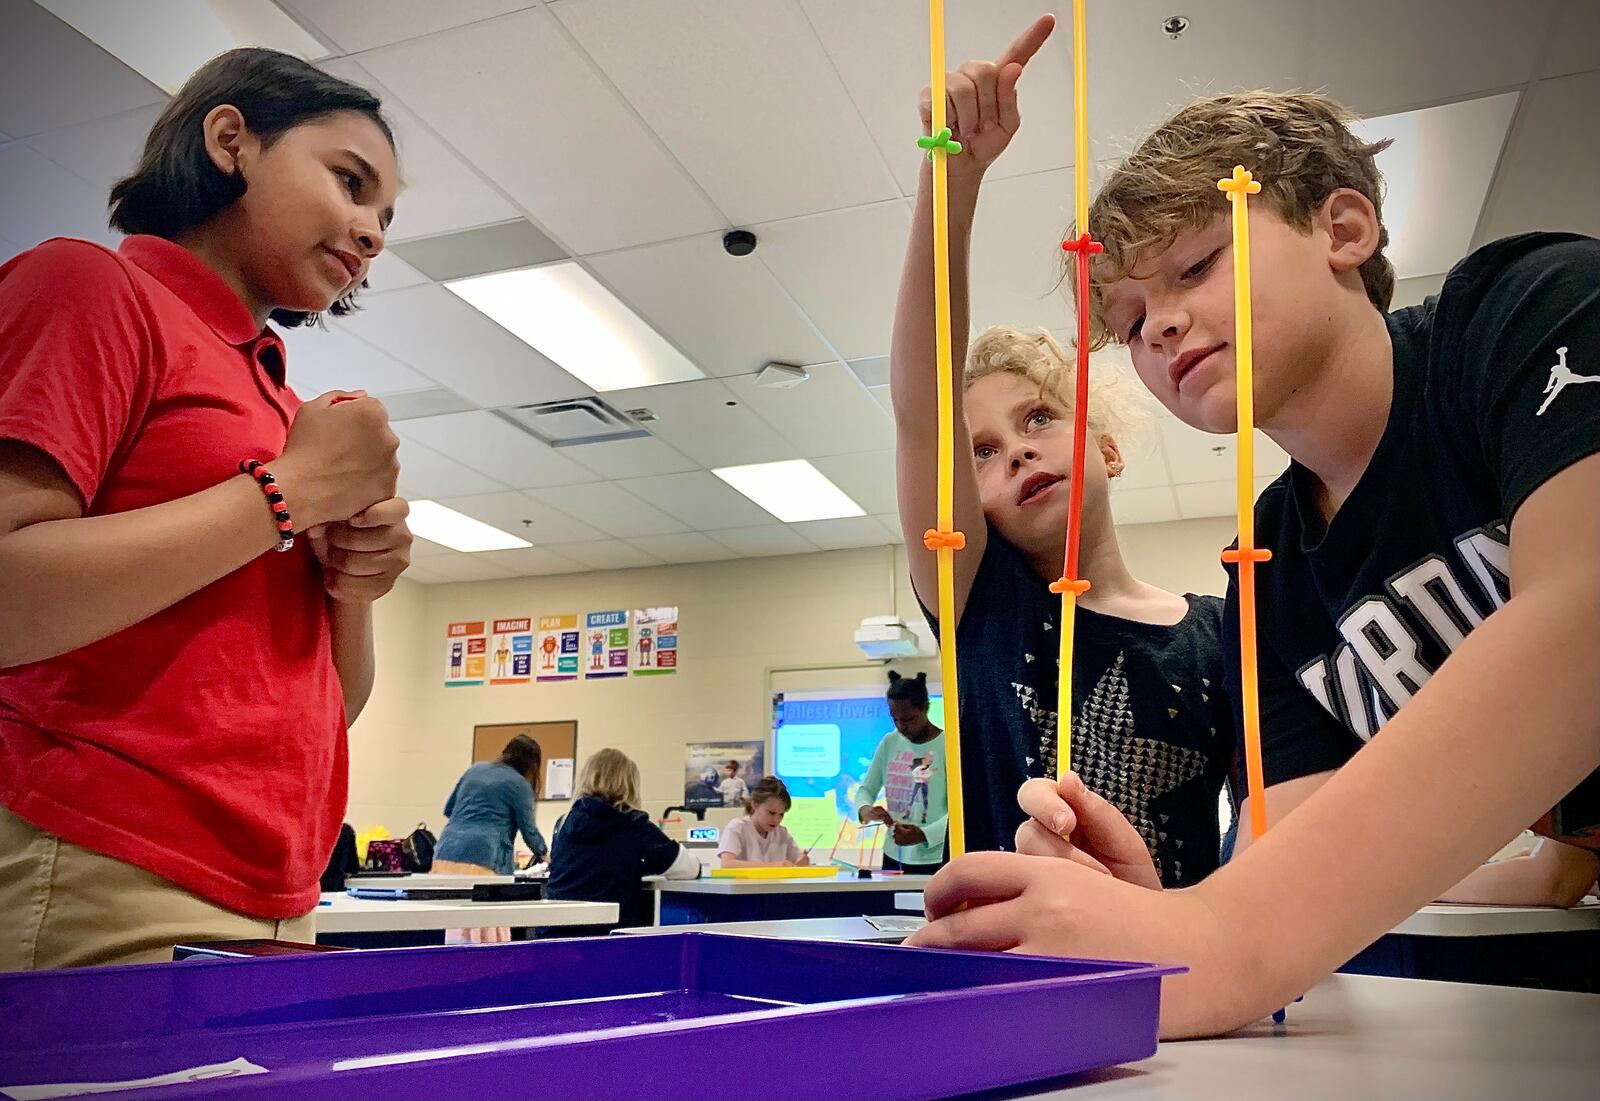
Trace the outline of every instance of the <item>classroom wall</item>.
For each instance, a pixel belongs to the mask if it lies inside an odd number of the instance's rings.
[[[580,760],[598,748],[614,745],[640,764],[647,812],[657,815],[682,797],[683,744],[696,741],[766,739],[770,734],[770,691],[816,687],[873,687],[884,682],[883,666],[865,660],[851,638],[862,617],[894,613],[925,631],[908,583],[904,547],[887,547],[560,576],[427,586],[404,581],[376,606],[377,686],[367,708],[352,728],[350,797],[347,818],[359,831],[379,823],[397,835],[425,821],[437,832],[443,825],[442,805],[470,758],[472,727],[484,723],[577,719]],[[445,624],[455,621],[667,604],[680,606],[682,663],[676,676],[523,686],[444,688],[442,661]],[[1233,535],[1231,520],[1201,520],[1127,527],[1120,534],[1136,575],[1180,591],[1221,592],[1225,579],[1216,556]],[[540,803],[537,817],[546,834],[567,803]],[[925,669],[937,680],[935,661],[895,662],[905,673]],[[707,821],[721,825],[733,812],[711,811]]]

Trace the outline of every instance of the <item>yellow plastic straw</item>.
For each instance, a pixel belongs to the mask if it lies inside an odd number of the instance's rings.
[[[1261,186],[1243,166],[1236,166],[1232,176],[1218,181],[1217,187],[1226,193],[1230,202],[1234,256],[1237,434],[1237,472],[1236,477],[1238,548],[1223,552],[1224,561],[1237,563],[1237,580],[1239,593],[1243,719],[1252,839],[1259,839],[1267,827],[1257,679],[1257,635],[1254,573],[1256,564],[1270,560],[1271,551],[1254,546],[1253,505],[1253,377],[1250,265],[1247,195],[1259,193]]]
[[[945,769],[947,786],[949,850],[953,859],[964,854],[964,820],[956,650],[956,621],[954,595],[953,554],[964,545],[964,536],[954,530],[953,505],[954,457],[952,351],[949,264],[947,173],[946,148],[930,148],[933,188],[933,225],[938,423],[937,529],[928,533],[924,543],[936,551],[939,622],[941,626],[941,669],[945,716]],[[932,131],[936,136],[947,127],[943,0],[929,0]]]
[[[1074,0],[1074,43],[1073,48],[1075,112],[1075,224],[1081,237],[1063,243],[1063,248],[1076,253],[1078,276],[1077,310],[1079,321],[1076,375],[1076,405],[1074,413],[1074,445],[1063,575],[1050,589],[1060,595],[1062,603],[1059,630],[1056,776],[1063,776],[1071,767],[1073,663],[1077,599],[1091,586],[1078,576],[1082,502],[1082,486],[1087,435],[1088,367],[1087,327],[1088,257],[1094,247],[1088,232],[1088,181],[1086,0]]]

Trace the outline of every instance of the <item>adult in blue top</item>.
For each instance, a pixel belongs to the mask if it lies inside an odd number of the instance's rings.
[[[537,741],[526,735],[517,735],[506,745],[498,761],[474,763],[458,781],[443,810],[448,820],[436,847],[434,872],[506,874],[514,873],[514,841],[519,831],[537,862],[544,862],[549,849],[535,822],[535,790],[543,755]]]

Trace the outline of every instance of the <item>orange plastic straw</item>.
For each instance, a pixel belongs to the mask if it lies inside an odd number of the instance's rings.
[[[1255,591],[1255,565],[1270,560],[1271,551],[1254,546],[1253,483],[1253,376],[1250,265],[1247,195],[1259,193],[1261,186],[1243,166],[1236,166],[1231,177],[1220,179],[1216,186],[1229,196],[1233,234],[1236,350],[1237,458],[1236,480],[1238,548],[1222,552],[1224,562],[1236,563],[1239,598],[1243,720],[1252,839],[1259,839],[1267,827],[1258,699]]]

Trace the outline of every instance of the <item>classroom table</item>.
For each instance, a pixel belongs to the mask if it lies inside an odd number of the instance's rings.
[[[648,885],[655,893],[656,925],[670,926],[714,922],[778,920],[793,918],[850,916],[893,913],[895,892],[922,888],[932,876],[876,873],[865,880],[844,869],[836,878],[757,879],[703,878],[696,880],[652,880]]]
[[[455,928],[508,927],[517,930],[544,927],[608,924],[618,921],[620,908],[613,903],[536,900],[517,902],[473,902],[469,900],[410,900],[358,899],[343,893],[325,893],[315,915],[316,943],[358,948],[397,947],[444,944],[445,930]]]
[[[1590,898],[1572,909],[1471,905],[1438,903],[1424,906],[1339,969],[1347,973],[1538,988],[1600,994],[1600,900]],[[897,892],[894,897],[895,909],[902,913],[923,913],[922,892]]]
[[[903,930],[879,930],[864,916],[800,918],[766,921],[746,921],[702,924],[691,926],[662,926],[623,928],[612,931],[612,935],[652,935],[675,934],[691,931],[732,935],[784,938],[793,939],[898,944],[910,934]]]

